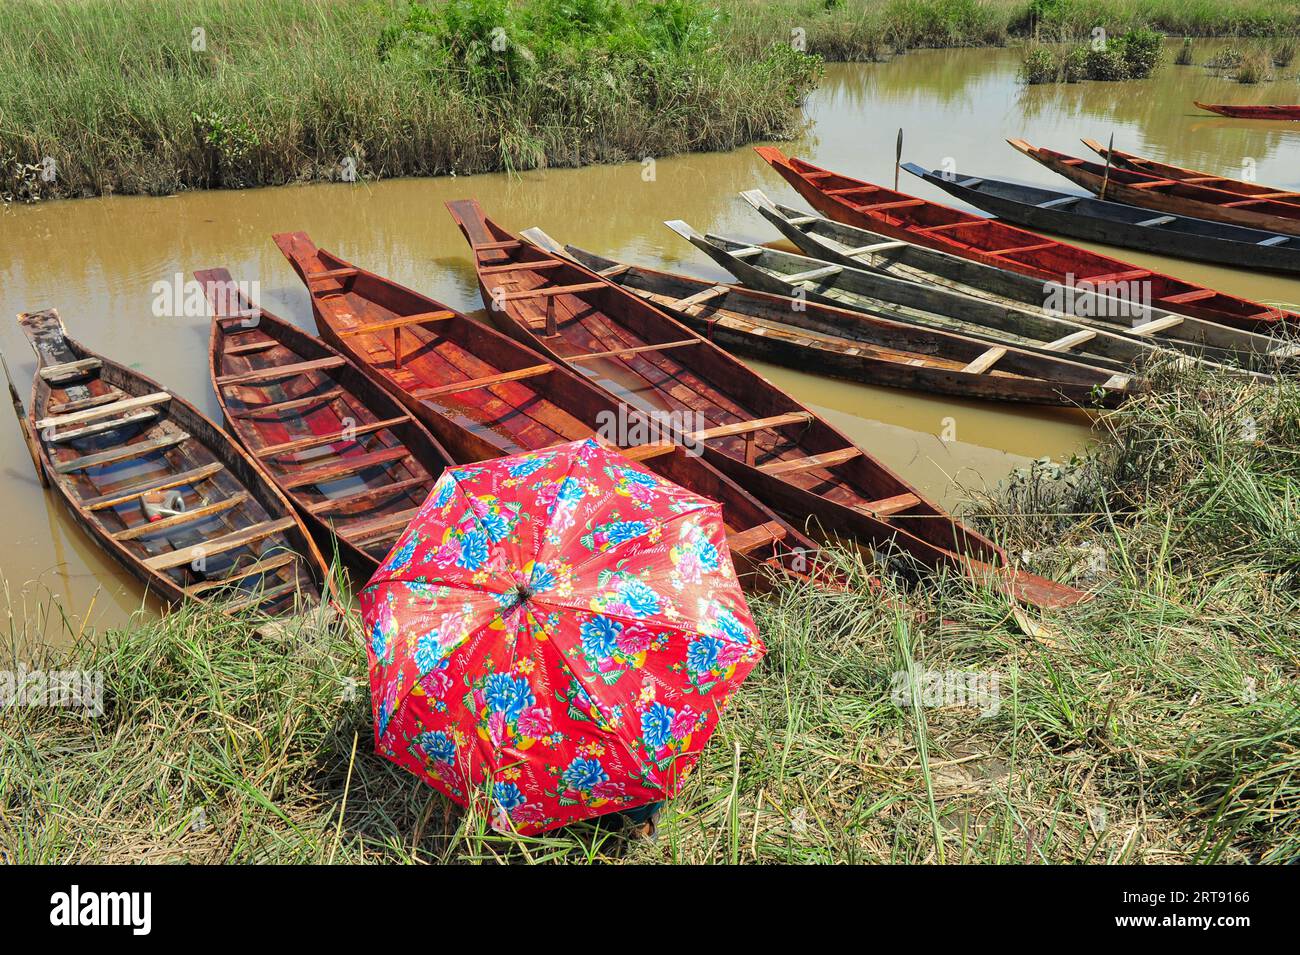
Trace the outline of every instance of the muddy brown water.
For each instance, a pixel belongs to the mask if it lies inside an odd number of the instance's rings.
[[[257,282],[262,305],[311,329],[308,296],[269,239],[272,232],[305,229],[324,248],[466,310],[481,308],[465,244],[442,206],[446,200],[473,195],[507,228],[542,227],[555,238],[638,263],[713,277],[724,275],[660,223],[669,218],[750,241],[774,241],[775,235],[736,195],[754,185],[797,206],[804,205],[750,149],[606,167],[501,175],[314,185],[151,198],[125,197],[60,202],[0,210],[0,296],[5,314],[57,306],[71,333],[93,348],[145,372],[216,415],[206,367],[207,323],[201,316],[155,315],[156,284],[200,268],[226,266],[236,279]],[[892,181],[895,134],[905,128],[904,159],[937,168],[949,159],[959,171],[1073,189],[1002,142],[1008,135],[1079,154],[1083,135],[1164,160],[1236,176],[1249,165],[1260,182],[1300,188],[1300,131],[1281,123],[1226,120],[1199,114],[1191,100],[1256,102],[1261,95],[1193,68],[1167,66],[1148,82],[1023,88],[1017,82],[1018,50],[922,51],[876,65],[833,65],[806,107],[807,129],[786,151],[876,182]],[[1092,420],[1082,412],[979,403],[851,384],[782,368],[761,365],[761,372],[821,412],[907,479],[952,507],[971,489],[994,485],[1036,456],[1067,457],[1088,445]],[[5,518],[0,570],[11,620],[22,621],[55,604],[50,640],[83,627],[120,625],[136,610],[155,611],[134,579],[99,551],[35,480],[15,422],[0,423],[0,500]],[[1300,302],[1300,287],[1291,279],[1112,250],[1117,256],[1260,300]],[[0,342],[26,399],[35,362],[17,326],[8,316],[0,324]],[[903,172],[900,187],[930,199],[953,201]]]

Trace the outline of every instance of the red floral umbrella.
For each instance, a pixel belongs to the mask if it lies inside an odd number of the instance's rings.
[[[450,469],[440,477],[422,508],[360,595],[369,655],[377,750],[464,806],[481,796],[497,828],[531,833],[674,796],[697,760],[730,694],[765,652],[731,564],[720,507],[589,440]]]

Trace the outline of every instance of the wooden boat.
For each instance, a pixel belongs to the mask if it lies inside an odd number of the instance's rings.
[[[1131,364],[1145,352],[1159,347],[1178,350],[1194,360],[1231,365],[1275,367],[1295,358],[1300,349],[1267,336],[1153,308],[1139,299],[1109,295],[1106,285],[1047,283],[1023,273],[997,267],[804,212],[772,201],[758,189],[740,194],[789,241],[811,258],[888,275],[902,280],[957,291],[996,303],[1030,310],[1104,332],[1078,351]],[[1049,305],[1054,296],[1060,303]]]
[[[654,426],[636,412],[622,407],[577,374],[495,330],[429,298],[317,248],[304,232],[275,235],[274,240],[307,285],[320,334],[409,409],[462,464],[596,436],[612,421],[625,423],[627,428],[609,439],[628,438],[626,456],[669,480],[722,504],[731,551],[746,587],[763,587],[774,569],[793,579],[842,585],[842,579],[809,538],[703,460],[672,443],[654,441]]]
[[[1207,111],[1233,118],[1291,121],[1300,121],[1300,105],[1241,105],[1209,104],[1193,101],[1196,106]]]
[[[640,296],[731,353],[868,384],[980,399],[1050,405],[1093,406],[1099,394],[1115,403],[1127,388],[1104,388],[1115,375],[1061,359],[1002,346],[940,330],[926,328],[809,301],[632,266],[570,246],[561,247],[539,230],[525,230],[522,237],[553,254],[566,256]]]
[[[632,396],[644,396],[696,425],[683,437],[702,449],[705,458],[782,514],[816,522],[821,530],[878,549],[891,543],[928,567],[959,569],[996,583],[1020,599],[1042,606],[1061,606],[1084,599],[1080,592],[1016,570],[998,547],[939,509],[815,413],[709,341],[604,276],[523,242],[485,216],[475,200],[448,202],[449,210],[472,247],[482,296],[518,338],[598,378],[604,386]],[[596,361],[610,367],[602,375]]]
[[[1195,217],[1288,235],[1300,235],[1300,206],[1264,195],[1245,198],[1233,192],[1209,185],[1162,178],[1132,169],[1111,167],[1108,173],[1104,164],[1072,156],[1042,147],[1035,147],[1023,140],[1013,139],[1007,141],[1019,151],[1092,193],[1100,194],[1104,188],[1104,198],[1163,213]]]
[[[20,324],[38,357],[29,420],[38,440],[40,464],[76,521],[107,551],[154,592],[170,603],[189,598],[218,602],[229,612],[253,608],[277,616],[320,601],[318,583],[327,577],[322,557],[287,501],[250,458],[228,436],[190,404],[142,374],[92,352],[68,336],[55,309],[19,315]]]
[[[195,272],[213,308],[209,355],[211,376],[229,433],[234,435],[296,507],[320,540],[334,539],[346,564],[369,577],[421,507],[435,480],[452,459],[432,435],[387,392],[331,346],[245,299],[225,268]]]
[[[1057,283],[1103,285],[1142,283],[1152,305],[1175,313],[1266,333],[1288,322],[1300,324],[1300,315],[1241,299],[1002,223],[831,172],[795,158],[789,158],[773,147],[757,147],[757,151],[816,209],[838,221],[988,264]]]
[[[1300,273],[1300,237],[1270,232],[1176,214],[1153,215],[1140,207],[975,176],[945,175],[907,162],[904,169],[954,196],[1006,221],[1052,233],[1176,257],[1250,268]]]
[[[943,321],[945,327],[960,326],[968,336],[982,336],[993,355],[1016,348],[1036,355],[1077,358],[1074,380],[1084,371],[1092,383],[1082,406],[1114,406],[1135,387],[1132,376],[1147,373],[1146,364],[1162,356],[1159,351],[1145,350],[1128,339],[1104,340],[1104,333],[1040,313],[1009,307],[937,288],[930,288],[849,266],[828,263],[711,234],[703,236],[683,221],[668,221],[667,225],[750,287],[779,295],[798,297],[870,315],[893,314],[923,326]],[[1089,348],[1128,356],[1127,364],[1097,355],[1075,354]],[[923,310],[892,305],[892,298],[905,294]],[[888,288],[890,283],[903,289],[901,294]],[[1166,354],[1166,359],[1181,360],[1181,356]]]
[[[1280,190],[1275,187],[1256,182],[1219,176],[1157,161],[1119,150],[1109,150],[1107,146],[1086,138],[1081,141],[1105,159],[1108,153],[1114,166],[1145,172],[1158,178],[1174,180],[1191,184],[1207,185],[1245,197],[1266,197],[1273,200],[1300,206],[1300,192]]]

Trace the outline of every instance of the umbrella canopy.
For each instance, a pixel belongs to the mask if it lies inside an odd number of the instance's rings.
[[[672,797],[687,777],[730,694],[765,652],[732,567],[720,506],[589,440],[448,469],[360,596],[369,654],[376,750],[463,805],[481,797],[498,828],[530,833]]]

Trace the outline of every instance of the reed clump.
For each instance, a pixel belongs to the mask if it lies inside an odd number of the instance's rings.
[[[1293,379],[1266,386],[1189,370],[1161,369],[1153,389],[1103,417],[1095,451],[1072,462],[1043,461],[975,502],[973,514],[1027,567],[1092,590],[1093,601],[1045,617],[1018,611],[999,592],[949,579],[910,589],[889,580],[883,595],[866,586],[861,565],[841,557],[860,585],[840,594],[790,586],[752,602],[770,653],[737,693],[687,787],[665,810],[657,843],[638,842],[614,820],[583,824],[529,839],[501,835],[373,753],[364,655],[353,617],[258,633],[258,621],[188,608],[48,654],[46,667],[84,667],[104,674],[104,715],[19,708],[0,710],[0,853],[13,862],[976,862],[1293,862],[1300,858],[1300,690],[1294,678],[1300,632],[1300,391]]]

